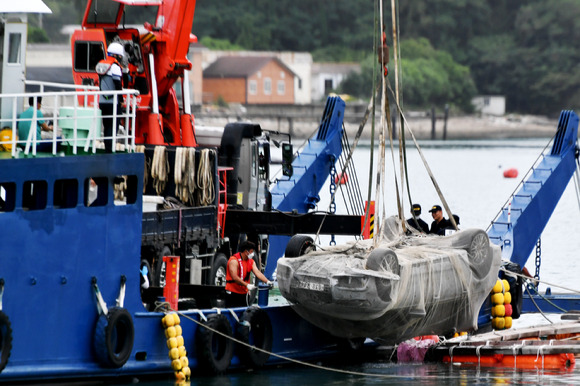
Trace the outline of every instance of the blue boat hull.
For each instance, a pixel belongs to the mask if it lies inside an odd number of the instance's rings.
[[[20,380],[102,377],[127,375],[172,374],[162,321],[163,313],[147,311],[142,302],[140,291],[140,253],[142,214],[142,186],[144,158],[142,154],[110,155],[16,159],[0,159],[0,184],[3,200],[0,213],[3,230],[0,234],[0,282],[2,294],[2,311],[8,318],[11,330],[12,346],[4,339],[3,355],[9,354],[8,362],[0,375],[0,383]],[[335,352],[337,339],[300,318],[288,305],[262,306],[271,322],[273,337],[272,352],[292,358],[308,359]],[[95,293],[97,287],[109,309],[119,301],[131,316],[134,327],[134,342],[127,362],[118,368],[108,367],[99,362],[95,352],[95,332],[99,315]],[[184,311],[181,324],[190,366],[193,371],[200,370],[196,356],[196,332],[201,315],[206,316],[219,311],[211,309],[199,311]],[[120,202],[114,198],[114,184],[118,176],[128,176],[127,200]],[[245,307],[232,310],[222,310],[235,332],[237,323],[233,313],[240,317]],[[240,360],[235,354],[230,366],[240,366]],[[268,363],[281,362],[279,358],[271,356]],[[97,184],[97,195],[90,187]]]

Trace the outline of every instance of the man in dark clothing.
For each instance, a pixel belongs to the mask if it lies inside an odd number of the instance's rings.
[[[123,72],[120,62],[124,55],[124,49],[120,43],[115,42],[110,44],[107,51],[108,57],[100,61],[96,67],[96,71],[99,75],[99,85],[101,91],[111,91],[122,90],[122,80]],[[120,94],[115,97],[113,94],[101,94],[99,97],[99,107],[101,110],[105,140],[104,140],[106,152],[111,154],[114,144],[112,139],[113,131],[113,122],[115,119],[115,134],[121,118],[118,116],[122,114],[121,98]],[[113,117],[115,110],[115,101],[116,103],[116,111],[117,117]]]
[[[413,204],[411,210],[411,214],[412,212],[415,216],[408,219],[407,218],[407,222],[409,226],[421,232],[428,233],[429,233],[429,227],[427,223],[420,218],[421,212],[421,206],[418,204]]]
[[[448,219],[443,218],[442,208],[438,205],[434,205],[429,212],[431,213],[434,220],[431,225],[429,234],[445,235],[445,228],[452,226]]]

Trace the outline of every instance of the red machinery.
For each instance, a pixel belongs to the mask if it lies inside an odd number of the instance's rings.
[[[128,77],[124,87],[137,89],[140,93],[136,122],[135,142],[143,144],[183,146],[195,146],[194,119],[190,109],[188,75],[187,71],[193,66],[187,57],[189,44],[198,40],[191,32],[196,2],[195,0],[88,0],[81,30],[75,31],[72,37],[73,77],[76,84],[83,85],[98,85],[98,76],[95,70],[96,63],[105,57],[107,46],[113,42],[121,43],[125,50],[125,65],[128,70]],[[154,25],[148,22],[143,23],[143,28],[125,27],[124,17],[127,6],[155,7],[157,11]],[[174,86],[177,79],[181,79],[183,99],[181,112]]]

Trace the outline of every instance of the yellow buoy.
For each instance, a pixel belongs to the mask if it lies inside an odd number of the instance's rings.
[[[512,321],[513,323],[512,317],[507,317],[503,318],[505,319],[505,328],[508,329],[512,327]]]
[[[176,337],[172,337],[167,340],[167,345],[168,349],[178,348],[178,341]]]
[[[182,329],[180,325],[175,325],[174,327],[176,331],[176,336],[181,336],[182,334]]]
[[[498,293],[502,292],[502,282],[498,279],[495,284],[492,290],[493,293]]]
[[[183,374],[187,377],[185,378],[189,378],[191,374],[191,370],[190,369],[188,366],[184,366],[182,369]]]
[[[182,335],[181,334],[177,336],[176,335],[177,345],[174,347],[184,346],[184,339]]]
[[[505,314],[505,307],[503,304],[499,304],[493,307],[495,311],[495,316],[498,317],[503,317]]]
[[[169,358],[173,360],[181,358],[180,357],[178,348],[173,348],[169,350]]]
[[[182,368],[187,368],[189,366],[189,362],[187,356],[183,356],[179,358],[182,363]]]
[[[168,314],[163,317],[162,322],[164,327],[169,327],[174,326],[175,319],[173,318],[172,314]]]
[[[180,318],[178,314],[176,313],[171,313],[173,314],[169,314],[173,316],[174,322],[174,326],[179,325],[180,323]]]
[[[186,350],[184,346],[180,346],[178,347],[179,357],[185,357],[187,354]]]
[[[180,360],[178,359],[176,359],[172,361],[172,368],[174,371],[178,371],[182,369],[182,364]]]
[[[511,294],[508,290],[504,295],[504,304],[511,304]]]
[[[165,331],[166,338],[173,338],[177,336],[177,332],[175,327],[171,326],[172,327],[167,327]]]
[[[185,381],[186,377],[186,375],[182,372],[184,371],[176,371],[175,374],[176,380],[177,382],[181,382]]]
[[[495,322],[495,329],[500,329],[498,330],[504,329],[505,325],[505,318],[501,317],[497,317],[492,321],[492,325],[493,325],[493,321]]]
[[[507,293],[510,289],[510,286],[507,280],[503,279],[502,281],[505,293],[506,291]]]
[[[492,296],[492,303],[496,304],[504,304],[504,296],[501,292],[499,293],[494,293]]]

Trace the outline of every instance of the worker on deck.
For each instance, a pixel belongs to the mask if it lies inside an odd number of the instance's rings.
[[[108,57],[100,61],[96,67],[96,71],[99,75],[99,86],[101,91],[109,91],[122,90],[123,84],[122,85],[123,72],[121,64],[124,54],[124,48],[120,43],[114,42],[108,46],[107,52]],[[122,114],[121,95],[101,94],[99,97],[99,107],[101,111],[104,130],[104,140],[106,152],[111,154],[113,146],[112,136],[113,132],[113,116],[115,101],[117,105],[116,112],[117,116],[116,121],[116,129],[120,122],[119,116]]]
[[[437,205],[433,205],[430,211],[434,220],[431,224],[429,234],[445,235],[445,229],[448,227],[452,227],[451,222],[445,218],[443,216],[442,210],[441,206]]]
[[[22,113],[20,114],[18,124],[18,132],[19,146],[24,148],[26,144],[32,124],[34,113],[34,101],[36,98],[36,122],[35,126],[36,134],[36,151],[41,152],[52,152],[52,143],[45,142],[37,143],[42,140],[41,131],[52,132],[54,126],[50,126],[45,122],[43,114],[41,110],[42,102],[42,97],[36,97],[30,96],[28,102],[30,107]],[[32,137],[30,141],[34,141],[34,137]]]
[[[272,282],[267,279],[260,271],[254,263],[253,256],[254,256],[255,244],[251,242],[243,242],[239,248],[239,252],[230,257],[228,261],[226,275],[226,308],[249,306],[251,303],[250,294],[252,290],[256,289],[256,286],[250,283],[250,274],[253,273],[260,281],[272,286]]]
[[[429,233],[429,225],[424,221],[420,218],[421,212],[421,204],[413,204],[411,210],[413,217],[407,219],[408,225],[413,228],[420,232]]]

